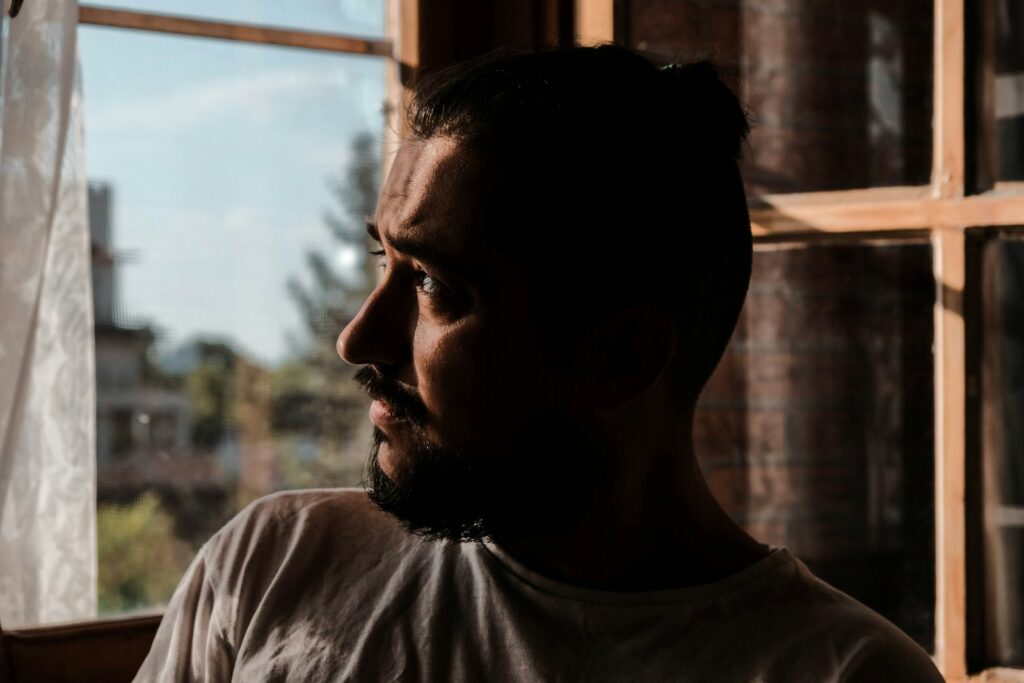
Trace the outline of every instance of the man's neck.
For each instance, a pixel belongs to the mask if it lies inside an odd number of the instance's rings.
[[[767,547],[756,542],[728,517],[712,496],[696,463],[692,445],[690,421],[686,421],[687,428],[669,436],[649,430],[626,430],[628,438],[608,438],[622,450],[617,461],[629,464],[610,474],[595,493],[592,504],[567,528],[542,534],[500,536],[494,539],[501,547],[529,567],[549,577],[582,587],[618,591],[647,591],[687,587],[714,582],[739,571],[768,555]]]

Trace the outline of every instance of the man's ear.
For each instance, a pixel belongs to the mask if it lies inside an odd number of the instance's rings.
[[[613,314],[591,329],[581,340],[576,365],[581,401],[592,407],[611,408],[636,398],[655,384],[667,370],[675,355],[677,340],[675,325],[668,313],[652,305],[624,309]]]

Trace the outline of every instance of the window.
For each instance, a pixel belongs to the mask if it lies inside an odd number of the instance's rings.
[[[934,644],[934,586],[933,395],[931,249],[926,237],[912,240],[828,243],[764,243],[756,248],[750,292],[730,347],[702,396],[695,422],[695,448],[710,487],[734,518],[761,542],[788,547],[818,575],[888,617],[930,651]]]
[[[1003,181],[1024,180],[1024,5],[1010,0],[998,0],[995,4],[995,63],[994,67],[995,95],[994,109],[997,133],[998,179]]]
[[[1024,234],[1024,187],[1020,183],[1021,6],[1010,0],[791,3],[720,0],[576,0],[576,30],[581,42],[621,41],[668,58],[717,60],[755,115],[746,168],[756,246],[754,288],[728,356],[710,386],[698,420],[705,468],[715,492],[740,521],[770,541],[810,555],[812,567],[892,618],[931,652],[948,681],[1024,681],[1019,647],[1024,600],[1020,589],[1022,556],[1016,481],[1020,460],[1015,353],[1020,301],[1013,284],[1017,243]],[[830,535],[826,549],[857,548],[849,556],[891,568],[883,585],[834,573],[812,545],[841,503],[856,488],[860,526]],[[796,352],[808,337],[816,342],[831,335],[851,348],[870,333],[878,333],[878,347],[866,346],[868,365]],[[856,476],[836,484],[819,479],[835,442],[858,462]],[[815,311],[819,280],[828,289],[843,272],[856,272],[854,291],[840,290],[820,312]],[[797,390],[812,398],[815,410],[827,410],[825,398],[845,404],[830,422],[801,413]],[[782,416],[772,415],[757,392],[771,381],[775,392],[791,392]],[[999,241],[976,251],[968,237],[985,226]],[[775,358],[754,344],[757,339],[773,339]],[[770,485],[787,496],[754,496]],[[808,510],[809,520],[793,519],[796,508]]]
[[[677,60],[713,59],[754,117],[755,123],[743,171],[749,192],[755,194],[925,184],[929,179],[931,147],[932,7],[931,0],[903,0],[885,3],[826,3],[742,2],[738,0],[623,0],[618,4],[617,39],[639,49]]]
[[[307,4],[300,10],[277,3],[218,3],[216,16],[201,2],[180,3],[176,10],[214,20],[207,22],[84,7],[79,43],[84,91],[94,307],[96,324],[99,594],[101,616],[163,606],[194,555],[207,538],[251,499],[284,488],[359,484],[369,435],[366,400],[332,350],[337,333],[358,307],[370,284],[362,221],[375,207],[385,123],[386,45],[380,39],[384,18],[383,0]],[[364,54],[302,47],[309,35],[281,30],[297,28],[377,35]],[[222,20],[269,23],[287,45],[215,38],[241,29]],[[138,23],[181,29],[192,35],[126,29]],[[162,4],[116,2],[133,10],[160,10]]]
[[[982,457],[975,467],[977,497],[973,505],[977,518],[977,551],[983,558],[973,569],[972,583],[976,588],[973,623],[975,635],[973,658],[981,665],[1024,666],[1024,490],[1024,325],[1024,234],[1015,231],[985,230],[972,233],[971,264],[979,275],[975,301],[977,315],[973,329],[976,339],[974,360],[979,389],[971,410],[976,419],[975,440]]]

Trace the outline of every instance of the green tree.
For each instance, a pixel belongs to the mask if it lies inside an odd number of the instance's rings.
[[[100,613],[120,613],[164,603],[168,600],[194,554],[194,549],[175,535],[173,518],[164,510],[155,494],[148,492],[129,505],[103,504],[97,509],[97,526],[99,571],[98,584]]]
[[[297,277],[290,278],[287,284],[289,293],[301,311],[309,346],[302,355],[321,376],[349,380],[350,370],[336,360],[335,342],[340,331],[353,317],[374,283],[374,264],[367,254],[367,239],[365,222],[374,214],[379,184],[380,158],[377,138],[369,133],[360,133],[351,142],[352,159],[341,177],[331,183],[331,190],[338,206],[323,213],[323,221],[337,250],[355,256],[343,271],[326,252],[311,250],[305,255],[310,284],[305,286]]]
[[[184,377],[184,388],[190,404],[192,428],[191,441],[196,448],[206,451],[212,451],[220,444],[234,421],[234,380],[237,355],[232,347],[221,342],[199,340],[195,342],[199,362]]]
[[[365,223],[375,212],[380,172],[379,140],[367,132],[353,138],[351,161],[340,177],[330,184],[336,207],[324,213],[324,224],[333,244],[329,252],[311,251],[306,254],[307,284],[293,276],[287,283],[288,292],[300,311],[304,326],[301,342],[295,344],[296,358],[275,368],[270,377],[271,396],[270,421],[274,436],[276,465],[284,487],[354,485],[360,480],[371,428],[366,417],[368,398],[352,383],[354,369],[339,359],[334,346],[339,333],[352,318],[375,283],[375,263],[368,256],[368,240]],[[348,254],[344,267],[332,256],[336,253]]]

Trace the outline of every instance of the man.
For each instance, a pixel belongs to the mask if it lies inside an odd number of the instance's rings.
[[[489,56],[442,74],[419,88],[409,119],[412,134],[397,153],[370,229],[383,272],[376,288],[337,342],[341,357],[362,367],[356,378],[374,399],[369,415],[376,427],[366,492],[329,490],[278,494],[251,505],[204,546],[173,598],[139,680],[643,680],[724,681],[941,680],[927,655],[892,624],[814,577],[784,549],[768,549],[745,534],[714,502],[697,467],[691,437],[695,400],[725,349],[745,297],[751,266],[751,232],[737,160],[748,126],[737,101],[707,64],[659,67],[629,50],[608,46]]]

